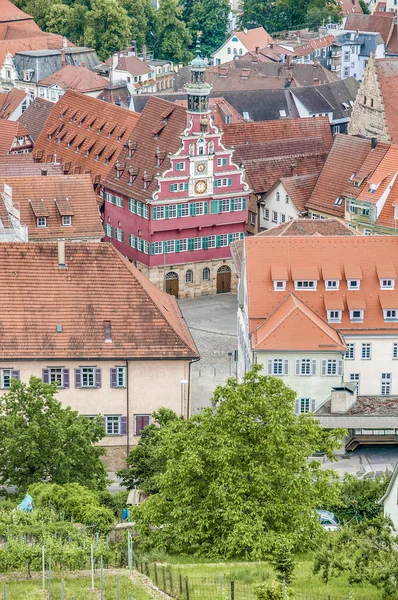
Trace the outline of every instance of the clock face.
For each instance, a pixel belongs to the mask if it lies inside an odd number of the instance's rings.
[[[195,183],[195,192],[199,194],[205,193],[207,189],[207,185],[206,181],[202,180],[200,180]]]
[[[202,173],[206,170],[206,166],[205,163],[198,163],[196,167],[197,171],[197,172]]]

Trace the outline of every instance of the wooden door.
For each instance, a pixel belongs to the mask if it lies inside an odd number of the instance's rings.
[[[170,294],[178,298],[179,285],[179,281],[177,277],[173,279],[166,279],[166,293]]]
[[[223,293],[230,292],[231,288],[231,271],[229,270],[222,270],[217,272],[217,293]]]

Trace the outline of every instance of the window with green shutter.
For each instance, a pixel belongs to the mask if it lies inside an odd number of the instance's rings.
[[[231,199],[230,200],[230,210],[232,213],[235,209],[235,199],[233,198]]]
[[[219,201],[217,200],[212,200],[210,204],[210,212],[211,214],[215,214],[219,212]]]
[[[208,237],[206,236],[205,235],[202,239],[202,248],[204,249],[208,249]]]
[[[177,217],[181,217],[182,215],[182,209],[181,204],[178,204],[177,207]]]
[[[204,207],[204,214],[208,214],[208,202],[205,202],[203,203]]]
[[[194,238],[189,238],[188,241],[188,250],[194,250]]]
[[[216,237],[216,246],[217,248],[220,247],[221,243],[221,237],[222,236],[218,235]]]
[[[214,186],[216,189],[219,185],[219,180],[215,179],[217,180],[214,180]]]
[[[234,236],[231,234],[229,234],[228,237],[228,245],[230,245],[232,243],[233,239]]]
[[[181,241],[177,240],[175,242],[175,252],[178,252],[176,253],[180,252],[180,242]]]
[[[190,206],[190,216],[196,216],[196,205],[195,203],[191,203]]]
[[[168,219],[169,217],[169,207],[167,204],[165,207],[165,219]]]
[[[157,207],[153,207],[152,212],[152,216],[153,220],[156,220],[157,218]]]
[[[231,186],[232,184],[232,178],[228,178],[228,186]]]
[[[189,183],[184,183],[184,190],[187,191],[189,190]]]
[[[246,197],[242,198],[242,209],[245,210],[246,208]]]

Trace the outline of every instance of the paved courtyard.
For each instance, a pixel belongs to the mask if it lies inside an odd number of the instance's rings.
[[[230,375],[234,375],[236,371],[236,364],[234,360],[234,352],[237,348],[236,324],[237,304],[236,294],[229,293],[212,296],[204,296],[191,299],[183,299],[178,301],[179,305],[200,353],[201,361],[192,364],[192,413],[196,413],[206,406],[210,406],[210,400],[216,386],[224,383]],[[227,356],[230,351],[231,357]]]

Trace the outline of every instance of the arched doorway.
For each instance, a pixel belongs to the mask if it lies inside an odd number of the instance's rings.
[[[165,288],[166,293],[170,294],[178,298],[179,284],[179,278],[177,273],[173,272],[170,272],[166,274],[165,281],[166,285],[165,286],[166,290]]]
[[[227,265],[223,265],[218,269],[217,274],[217,293],[223,293],[230,292],[231,288],[231,269]]]

